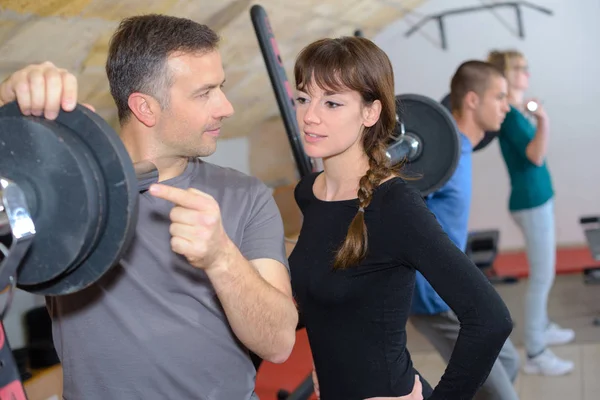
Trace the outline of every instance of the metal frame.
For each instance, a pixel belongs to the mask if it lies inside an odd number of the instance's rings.
[[[409,37],[423,27],[428,22],[432,20],[436,20],[439,30],[442,49],[447,50],[447,40],[444,22],[444,18],[448,16],[488,10],[501,7],[510,7],[514,9],[517,22],[518,31],[518,35],[521,39],[525,37],[523,20],[521,7],[527,7],[548,15],[553,15],[553,11],[547,8],[536,5],[526,1],[513,1],[509,2],[505,2],[488,4],[484,4],[477,6],[468,7],[453,9],[426,16],[413,26],[405,33],[405,37]]]

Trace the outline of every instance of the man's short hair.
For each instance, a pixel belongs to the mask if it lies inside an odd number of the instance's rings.
[[[168,57],[174,53],[207,53],[218,48],[219,36],[207,26],[185,18],[154,14],[130,17],[122,20],[110,41],[106,69],[111,93],[118,109],[118,115],[121,126],[130,117],[131,113],[128,104],[129,95],[136,92],[147,94],[155,98],[163,109],[168,108],[170,99],[168,91],[172,84],[172,74],[167,65]]]
[[[461,64],[456,71],[451,80],[450,89],[450,100],[452,111],[461,112],[464,98],[471,91],[481,96],[485,93],[493,76],[504,77],[503,73],[493,65],[487,62],[476,60],[470,60]]]

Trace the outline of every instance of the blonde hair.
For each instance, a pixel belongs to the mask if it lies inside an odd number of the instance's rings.
[[[497,50],[493,50],[488,54],[487,61],[495,67],[506,76],[508,71],[513,65],[516,60],[525,58],[523,54],[516,50],[509,50],[501,51]]]

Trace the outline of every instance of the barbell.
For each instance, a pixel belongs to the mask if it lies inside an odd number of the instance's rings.
[[[426,196],[440,189],[451,177],[456,169],[460,156],[460,140],[457,126],[451,114],[441,104],[430,98],[419,94],[403,94],[396,96],[396,108],[397,122],[394,136],[387,147],[387,154],[391,163],[406,162],[405,169],[410,175],[414,174],[417,179],[408,181],[413,186]]]
[[[157,180],[157,175],[151,164],[134,165],[118,135],[100,116],[80,104],[71,112],[61,111],[55,121],[22,115],[16,103],[12,102],[0,108],[0,240],[3,257],[0,267],[0,286],[6,284],[12,276],[19,289],[37,294],[51,296],[74,293],[92,284],[117,263],[132,239],[136,223],[138,194],[142,186]],[[398,124],[386,151],[392,164],[405,160],[409,171],[421,177],[412,183],[424,196],[438,189],[450,178],[456,167],[460,152],[458,130],[450,113],[439,103],[427,97],[415,94],[404,94],[396,97]],[[271,39],[261,34],[266,57],[274,57],[275,65],[281,67]],[[285,93],[284,75],[271,71],[272,84]],[[304,154],[296,132],[288,132],[295,155]],[[285,117],[293,116],[293,98],[279,102],[279,106],[286,109]],[[297,127],[295,119],[285,124],[290,129]]]
[[[22,115],[15,101],[0,108],[0,249],[3,255],[0,265],[0,287],[13,280],[18,288],[31,293],[48,296],[64,295],[76,292],[94,283],[118,262],[132,239],[136,225],[138,193],[157,180],[156,168],[150,163],[133,164],[119,136],[100,116],[79,104],[73,112],[61,111],[55,121]],[[422,176],[413,183],[425,196],[443,185],[452,174],[458,161],[459,145],[456,127],[450,114],[431,99],[415,94],[397,95],[399,123],[386,153],[392,162],[407,161],[409,170]]]
[[[12,279],[21,290],[42,295],[63,295],[76,292],[92,284],[117,263],[132,239],[136,223],[138,192],[141,184],[147,184],[157,177],[152,167],[145,163],[134,166],[119,136],[103,119],[89,109],[79,105],[71,112],[61,111],[54,122],[40,117],[23,116],[15,101],[0,108],[0,240],[5,251],[0,268],[0,285],[6,285]]]
[[[9,294],[0,315],[0,392],[11,398],[27,398],[1,321],[10,305],[15,286],[30,293],[49,296],[65,295],[82,290],[98,280],[119,261],[133,237],[137,220],[137,204],[138,192],[158,180],[158,173],[152,162],[133,164],[120,138],[101,117],[81,105],[71,112],[61,111],[55,121],[37,117],[22,115],[17,104],[13,102],[0,107],[0,290]]]

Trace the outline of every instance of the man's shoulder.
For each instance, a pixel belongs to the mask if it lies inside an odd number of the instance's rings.
[[[461,131],[458,131],[459,140],[460,156],[459,161],[465,158],[471,158],[471,157],[473,150],[473,145],[471,141],[466,134]]]
[[[455,197],[459,197],[462,195],[469,196],[472,183],[472,144],[466,136],[460,133],[461,141],[461,149],[455,170],[452,175],[444,185],[433,194],[446,195],[451,194]]]

